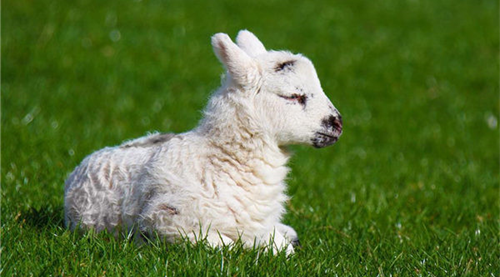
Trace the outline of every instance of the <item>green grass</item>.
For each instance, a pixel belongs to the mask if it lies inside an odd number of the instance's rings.
[[[396,1],[263,1],[132,1],[35,1],[4,1],[2,18],[1,203],[1,275],[139,276],[181,275],[256,276],[500,276],[499,226],[499,126],[498,1]],[[344,134],[335,146],[319,150],[308,147],[295,147],[289,184],[290,201],[285,221],[298,231],[303,247],[290,258],[244,249],[209,249],[202,245],[153,243],[141,246],[103,234],[74,234],[63,227],[63,186],[65,178],[82,159],[93,151],[155,130],[181,132],[195,127],[211,91],[219,86],[222,69],[212,52],[209,36],[222,30],[234,37],[240,28],[254,31],[268,48],[302,52],[314,62],[325,91],[344,116]]]

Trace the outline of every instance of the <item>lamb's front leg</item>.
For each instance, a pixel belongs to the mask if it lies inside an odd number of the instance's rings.
[[[297,233],[291,226],[286,225],[282,223],[278,223],[275,227],[280,233],[282,233],[285,238],[295,247],[299,247],[301,246],[300,243]]]
[[[189,213],[183,214],[177,206],[171,204],[167,201],[155,200],[149,201],[154,203],[151,203],[144,208],[139,217],[139,224],[141,232],[148,234],[156,233],[165,238],[170,242],[176,242],[185,238],[189,239],[193,243],[204,241],[212,247],[220,247],[230,245],[234,242],[232,239],[214,229],[210,229],[210,227],[202,227],[197,224],[193,224],[194,220]]]
[[[277,228],[273,228],[270,232],[262,237],[258,242],[259,244],[263,246],[273,247],[272,248],[273,250],[275,255],[282,251],[286,251],[286,256],[290,255],[294,253],[294,251],[293,247],[291,243]],[[269,246],[269,243],[273,243],[271,244],[273,245]]]
[[[205,240],[208,245],[213,248],[217,248],[227,246],[231,246],[234,242],[232,239],[216,231],[207,231],[209,232],[205,235],[202,234],[200,237],[198,234],[192,232],[187,234],[187,237],[191,242],[196,243],[201,242],[199,241]]]

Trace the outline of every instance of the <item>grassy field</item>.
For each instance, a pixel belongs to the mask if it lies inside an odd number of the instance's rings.
[[[1,197],[1,272],[3,276],[161,276],[500,276],[499,205],[499,30],[498,1],[398,1],[304,1],[260,0],[244,2],[228,1],[169,1],[149,0],[127,1],[63,0],[43,1],[4,1],[2,14]],[[294,147],[288,191],[291,196],[285,222],[297,229],[303,246],[290,258],[245,249],[209,249],[202,245],[153,243],[141,246],[103,234],[77,235],[63,227],[63,186],[65,178],[84,157],[93,151],[155,130],[181,132],[195,127],[211,91],[219,86],[222,69],[210,47],[210,35],[224,31],[234,37],[238,30],[247,28],[257,34],[268,48],[305,53],[315,64],[324,89],[344,117],[344,134],[335,146],[319,150],[303,146]]]

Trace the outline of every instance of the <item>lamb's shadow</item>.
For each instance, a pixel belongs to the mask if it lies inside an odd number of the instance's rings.
[[[47,205],[37,208],[32,207],[26,210],[22,210],[17,220],[28,226],[38,229],[46,229],[52,227],[64,227],[64,212],[62,207],[54,207]]]

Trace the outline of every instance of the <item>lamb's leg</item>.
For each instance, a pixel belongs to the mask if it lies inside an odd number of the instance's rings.
[[[186,233],[181,237],[187,238],[191,243],[196,244],[200,242],[206,242],[210,247],[215,248],[220,248],[225,246],[229,246],[233,245],[234,241],[230,238],[218,232],[214,231],[210,231],[206,234],[200,234],[194,231],[187,233]]]
[[[143,209],[138,217],[139,219],[139,227],[142,232],[149,235],[155,232],[170,242],[174,242],[181,241],[184,237],[193,243],[197,243],[201,241],[205,241],[212,247],[221,247],[230,245],[234,242],[231,238],[215,230],[205,226],[201,227],[197,224],[192,224],[193,220],[189,214],[184,215],[176,205],[171,203],[171,201],[160,198],[152,198],[149,202]]]
[[[207,243],[212,247],[216,248],[217,247],[221,247],[231,245],[235,242],[230,238],[218,232],[211,231],[207,234],[206,239]]]
[[[299,247],[301,246],[300,243],[297,233],[292,227],[281,223],[279,223],[274,227],[281,233],[282,233],[285,238],[286,239],[295,247]]]
[[[286,251],[286,256],[290,255],[294,253],[294,250],[292,245],[288,239],[276,228],[272,228],[274,229],[270,232],[260,240],[260,244],[265,245],[269,245],[269,243],[272,243],[272,247],[275,255],[282,251]]]

